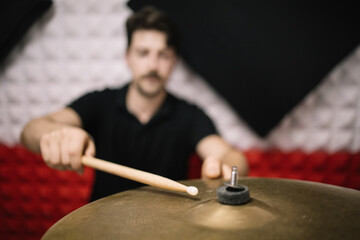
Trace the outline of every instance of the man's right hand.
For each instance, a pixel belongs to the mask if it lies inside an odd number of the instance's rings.
[[[63,170],[71,170],[80,173],[83,171],[83,166],[81,162],[81,158],[83,155],[90,156],[95,156],[95,145],[93,141],[87,132],[80,128],[74,127],[64,127],[64,128],[52,131],[48,133],[42,135],[40,139],[40,148],[42,156],[46,164],[50,167],[54,169]]]

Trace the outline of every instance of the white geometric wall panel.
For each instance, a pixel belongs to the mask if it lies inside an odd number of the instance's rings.
[[[22,42],[13,52],[5,69],[0,72],[0,142],[10,145],[18,144],[22,127],[32,118],[58,110],[73,99],[90,90],[121,86],[129,81],[131,77],[125,62],[126,37],[124,24],[131,11],[126,5],[126,0],[54,0],[53,9],[42,19],[35,24]],[[298,149],[309,152],[321,149],[330,152],[341,150],[356,152],[360,150],[360,47],[325,77],[321,84],[315,89],[274,128],[267,138],[260,139],[232,109],[223,98],[216,93],[205,81],[190,69],[181,59],[175,69],[168,86],[169,91],[203,108],[213,120],[222,136],[233,145],[239,149],[262,148],[277,148],[287,151]]]
[[[310,152],[321,149],[331,152],[342,150],[346,150],[350,152],[358,152],[360,149],[360,47],[359,47],[328,74],[319,86],[315,89],[289,114],[285,117],[281,123],[270,135],[268,140],[273,146],[277,146],[285,150],[299,149]]]

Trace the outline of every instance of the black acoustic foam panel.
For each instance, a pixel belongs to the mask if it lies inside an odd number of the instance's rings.
[[[12,50],[24,36],[30,27],[49,9],[52,4],[52,0],[4,0],[0,2],[0,66],[4,62],[7,57]]]
[[[145,5],[152,5],[167,12],[177,25],[181,36],[181,46],[180,53],[187,63],[219,92],[232,106],[243,119],[261,136],[266,136],[293,107],[297,104],[342,60],[360,44],[360,15],[354,1],[333,2],[329,1],[281,1],[277,0],[249,1],[242,0],[228,1],[198,0],[194,1],[186,0],[179,1],[153,0],[144,1],[136,0],[130,0],[127,5],[135,11]]]

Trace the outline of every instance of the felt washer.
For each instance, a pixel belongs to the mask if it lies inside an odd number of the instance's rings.
[[[247,186],[238,184],[235,189],[234,187],[228,185],[224,185],[218,188],[217,187],[216,194],[217,192],[218,201],[223,204],[232,205],[239,205],[244,204],[250,201],[250,197],[249,190]]]
[[[224,183],[224,185],[218,188],[217,187],[216,193],[217,192],[218,201],[223,204],[234,205],[238,205],[246,203],[250,201],[250,196],[248,187],[244,185],[238,184],[238,171],[236,166],[233,166],[232,169],[230,182],[228,183]]]

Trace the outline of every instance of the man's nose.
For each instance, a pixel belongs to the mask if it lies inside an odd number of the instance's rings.
[[[151,57],[149,60],[148,66],[149,64],[149,70],[157,70],[158,68],[158,66],[159,62],[157,57]]]

